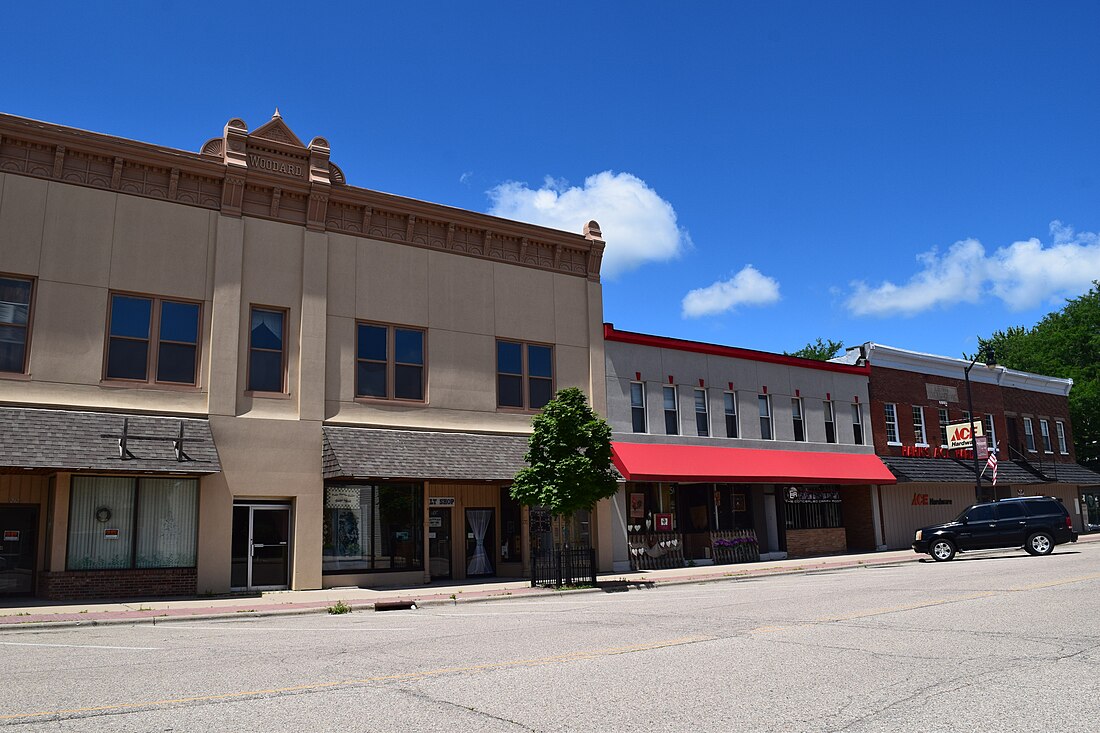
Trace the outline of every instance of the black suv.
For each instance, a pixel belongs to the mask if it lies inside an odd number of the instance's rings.
[[[955,520],[917,530],[912,548],[915,552],[930,555],[936,561],[950,561],[957,552],[982,549],[1021,547],[1031,555],[1044,555],[1052,553],[1054,545],[1077,541],[1077,533],[1073,531],[1072,521],[1067,510],[1056,497],[1021,497],[973,505],[964,510]]]

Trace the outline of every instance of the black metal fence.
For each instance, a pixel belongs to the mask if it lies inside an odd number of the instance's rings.
[[[557,587],[596,584],[596,569],[595,550],[590,547],[565,547],[561,548],[551,548],[533,551],[531,566],[532,574],[531,587]]]

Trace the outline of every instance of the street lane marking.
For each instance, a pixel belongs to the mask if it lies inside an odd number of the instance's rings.
[[[225,624],[213,626],[196,626],[177,624],[163,624],[155,627],[150,626],[142,627],[146,630],[167,631],[179,629],[187,630],[226,631],[283,631],[338,632],[342,633],[349,632],[400,631],[411,631],[416,630],[411,627],[366,628],[356,627],[297,627],[289,626],[283,627],[242,625],[236,626]]]
[[[27,642],[0,642],[0,645],[13,646],[45,647],[68,648],[79,648],[109,650],[161,650],[157,647],[110,646],[100,645],[70,644],[37,643]]]
[[[460,667],[451,667],[419,672],[401,673],[354,679],[309,683],[287,687],[138,702],[123,703],[79,708],[0,715],[0,720],[9,720],[154,708],[192,703],[221,701],[268,695],[311,691],[392,681],[409,681],[451,674],[487,671],[520,667],[558,664],[654,650],[714,640],[719,637],[697,635],[628,646],[578,651],[560,655],[537,658],[496,662]]]

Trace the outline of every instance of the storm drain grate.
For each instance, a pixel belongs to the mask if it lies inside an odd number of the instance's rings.
[[[374,605],[374,610],[377,612],[399,610],[416,610],[417,607],[415,601],[393,601],[391,602],[379,602]]]

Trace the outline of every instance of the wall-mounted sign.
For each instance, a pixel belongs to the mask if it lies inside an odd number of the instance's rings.
[[[253,153],[249,153],[248,158],[250,167],[268,171],[286,174],[298,177],[304,177],[305,171],[305,165],[299,162],[276,159],[258,155]]]
[[[988,437],[980,435],[974,438],[976,457],[980,460],[984,460],[988,459],[989,452],[988,445]]]
[[[106,540],[118,540],[120,535],[120,530],[118,529],[109,528],[103,530],[103,538]]]
[[[957,388],[953,386],[934,384],[925,384],[927,397],[930,401],[945,402],[958,402],[958,395]]]
[[[909,457],[971,459],[972,457],[972,452],[969,448],[955,449],[954,450],[942,447],[907,445],[901,446],[902,456]]]
[[[912,502],[912,506],[949,505],[953,503],[953,500],[947,499],[931,498],[928,494],[914,493]]]
[[[429,507],[454,507],[456,503],[456,499],[453,497],[429,497]]]
[[[656,532],[672,532],[672,513],[658,513],[654,515]]]
[[[639,519],[644,518],[644,493],[630,493],[630,513],[629,515],[631,519]]]
[[[837,503],[841,501],[839,490],[835,489],[796,487],[787,487],[785,494],[785,500],[789,503]]]
[[[952,449],[972,447],[971,425],[970,421],[946,425],[948,440],[948,447]],[[981,420],[974,420],[973,425],[973,433],[975,437],[984,435]]]
[[[360,508],[360,491],[359,487],[328,487],[325,493],[325,503],[327,509],[356,509]]]
[[[18,542],[20,539],[20,530],[3,530],[3,542]]]

